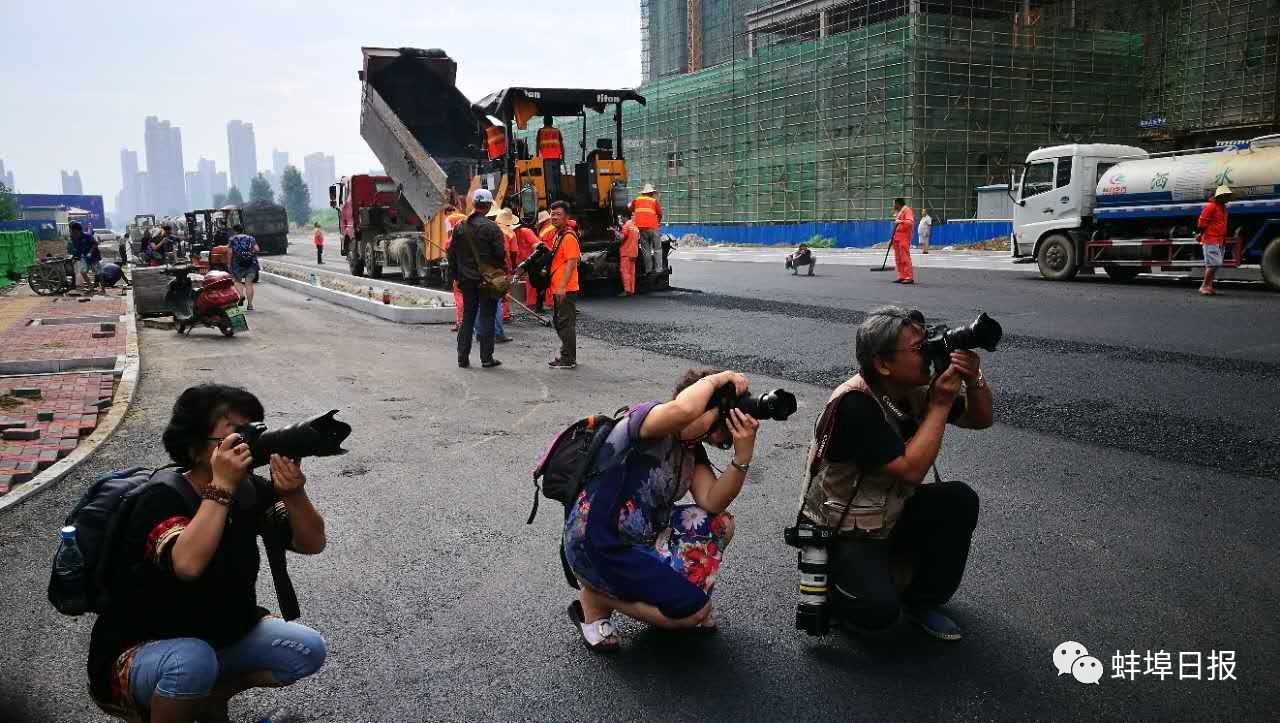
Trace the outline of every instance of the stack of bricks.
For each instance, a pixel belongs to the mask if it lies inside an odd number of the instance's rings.
[[[114,379],[111,373],[85,373],[5,378],[0,380],[0,476],[0,495],[7,493],[12,486],[23,483],[75,450],[80,441],[96,429],[100,414],[110,407],[114,393]]]

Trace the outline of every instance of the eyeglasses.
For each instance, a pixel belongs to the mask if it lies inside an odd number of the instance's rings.
[[[921,342],[909,347],[894,348],[887,351],[893,353],[902,352],[922,353],[924,346],[924,342]]]

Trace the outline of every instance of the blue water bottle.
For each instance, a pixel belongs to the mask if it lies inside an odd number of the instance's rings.
[[[84,571],[84,559],[76,538],[77,531],[75,526],[66,526],[61,529],[61,540],[55,557],[54,572],[58,590],[57,606],[60,612],[69,615],[78,615],[87,612],[87,602],[85,598]]]

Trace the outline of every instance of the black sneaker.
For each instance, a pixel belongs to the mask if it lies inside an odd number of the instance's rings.
[[[549,362],[548,366],[553,369],[576,369],[576,362],[565,362],[558,358]]]
[[[505,335],[495,336],[495,343],[507,343],[512,341],[511,337]]]
[[[499,360],[494,359],[486,361],[482,361],[482,368],[492,368],[496,367],[501,366],[502,362]]]
[[[463,358],[458,358],[458,367],[463,368],[467,368],[470,366],[469,359]]]

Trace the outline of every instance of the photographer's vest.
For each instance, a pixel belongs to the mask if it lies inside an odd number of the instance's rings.
[[[853,462],[831,462],[826,459],[825,450],[818,451],[822,440],[829,437],[834,428],[835,415],[841,398],[848,393],[863,393],[876,401],[891,429],[906,441],[899,418],[864,381],[858,374],[835,389],[817,423],[817,431],[807,457],[806,497],[801,501],[801,513],[813,523],[830,527],[839,527],[842,532],[856,530],[870,538],[887,538],[915,487],[885,472],[866,472]],[[922,392],[907,412],[917,419],[926,399]]]

